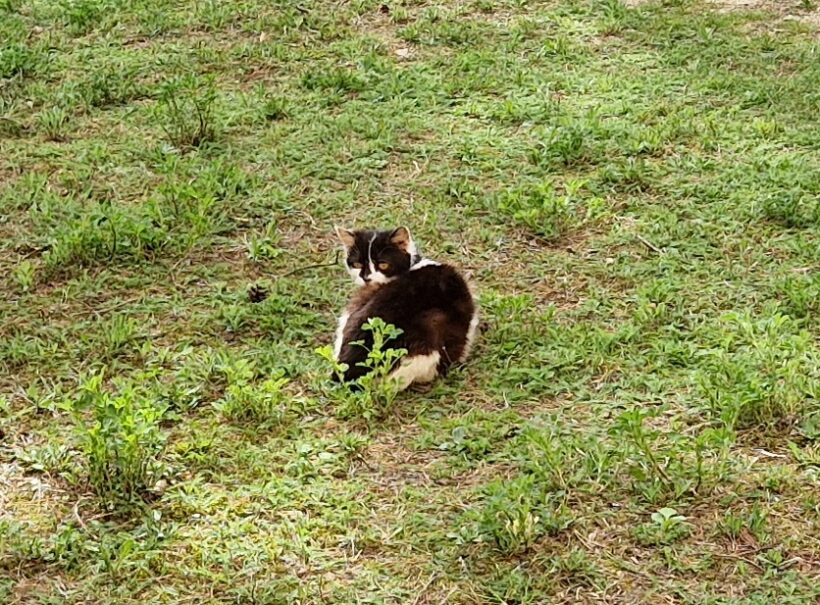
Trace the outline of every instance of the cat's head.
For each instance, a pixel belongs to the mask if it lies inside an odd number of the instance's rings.
[[[350,230],[336,227],[336,232],[346,251],[346,266],[355,283],[360,286],[387,283],[407,271],[418,259],[418,253],[409,231],[405,226],[386,231]]]

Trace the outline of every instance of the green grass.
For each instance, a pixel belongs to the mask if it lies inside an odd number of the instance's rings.
[[[816,8],[797,0],[773,12],[716,10],[708,1],[486,0],[435,3],[112,0],[0,0],[0,602],[17,604],[84,603],[674,603],[697,605],[807,605],[819,599],[820,462],[820,68]],[[329,366],[316,351],[329,343],[351,284],[340,267],[300,268],[328,263],[335,255],[334,225],[410,225],[427,255],[458,263],[472,273],[480,294],[484,328],[471,361],[425,393],[344,395],[328,385]]]

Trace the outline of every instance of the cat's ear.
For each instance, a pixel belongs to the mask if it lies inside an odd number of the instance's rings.
[[[339,226],[335,226],[335,230],[338,237],[341,242],[345,248],[349,250],[351,248],[355,245],[355,236],[353,232],[347,229],[345,229]]]
[[[409,229],[402,225],[393,231],[390,236],[390,241],[405,252],[409,252],[412,246],[412,238]]]

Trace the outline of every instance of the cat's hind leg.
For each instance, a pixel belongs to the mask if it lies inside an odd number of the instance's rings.
[[[395,379],[398,383],[400,389],[403,390],[407,388],[412,384],[430,383],[438,376],[438,368],[441,356],[437,350],[431,353],[424,355],[412,355],[404,357],[401,361],[399,367],[390,374],[390,378]]]

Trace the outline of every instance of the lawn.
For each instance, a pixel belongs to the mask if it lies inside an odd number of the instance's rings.
[[[814,0],[547,0],[377,1],[281,0],[0,0],[0,602],[12,604],[137,603],[331,604],[554,604],[809,605],[820,600],[820,17]],[[462,266],[476,284],[483,321],[472,359],[429,390],[390,397],[376,388],[352,395],[329,383],[330,366],[318,350],[332,342],[336,316],[353,288],[337,257],[334,226],[409,226],[425,255]]]

